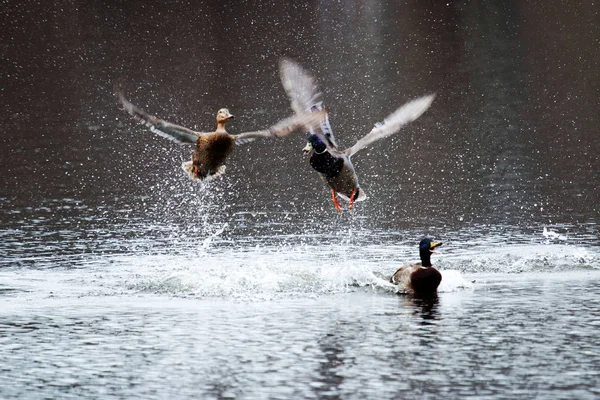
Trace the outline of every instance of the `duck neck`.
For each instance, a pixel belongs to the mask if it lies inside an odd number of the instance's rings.
[[[219,132],[226,132],[225,125],[225,121],[218,121],[217,124],[216,131]]]
[[[316,154],[322,154],[327,150],[327,146],[322,142],[320,142],[313,145],[313,149]]]
[[[424,267],[431,267],[432,265],[430,259],[430,254],[429,250],[425,250],[427,251],[422,251],[420,252],[420,256],[423,268]]]

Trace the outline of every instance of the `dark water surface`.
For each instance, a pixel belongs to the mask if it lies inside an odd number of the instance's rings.
[[[595,338],[600,324],[600,287],[597,274],[580,273],[567,276],[516,275],[484,276],[475,291],[442,293],[437,300],[423,301],[382,293],[353,293],[314,299],[290,299],[274,302],[261,302],[197,301],[154,296],[101,297],[87,298],[83,309],[77,301],[53,298],[19,304],[3,302],[3,325],[3,398],[98,398],[115,396],[121,398],[495,398],[594,399],[600,395],[598,387],[600,355]]]
[[[598,114],[600,103],[600,19],[598,5],[590,1],[503,2],[331,1],[285,4],[265,2],[192,2],[8,1],[2,4],[0,145],[0,399],[66,398],[327,398],[594,399],[600,397],[600,351],[596,339],[600,321],[600,249],[598,240],[600,145]],[[199,130],[213,129],[215,111],[226,106],[237,116],[229,130],[234,133],[265,127],[292,113],[276,69],[280,56],[292,57],[315,73],[340,147],[349,147],[400,104],[427,93],[438,94],[430,110],[399,133],[357,154],[353,160],[368,199],[351,212],[337,214],[327,191],[301,153],[304,135],[255,142],[236,148],[223,179],[203,185],[190,182],[179,169],[192,150],[164,140],[132,122],[117,106],[112,90],[119,84],[133,102],[161,118]],[[426,233],[446,243],[434,260],[444,276],[438,299],[430,302],[397,295],[385,279],[400,265],[416,258],[416,241]]]

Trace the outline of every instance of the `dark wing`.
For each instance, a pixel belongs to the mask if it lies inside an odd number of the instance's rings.
[[[400,107],[386,118],[382,123],[378,123],[369,133],[359,140],[350,148],[344,150],[344,153],[350,156],[374,142],[378,140],[389,136],[399,131],[401,127],[415,120],[427,110],[430,106],[436,95],[428,95],[409,102]]]
[[[282,84],[287,94],[294,112],[298,114],[308,111],[320,111],[324,109],[321,94],[318,89],[315,78],[297,63],[287,58],[280,59],[280,73]],[[320,127],[313,130],[309,133],[318,134],[317,130],[321,130],[322,135],[319,135],[329,147],[333,147],[338,148],[326,113]]]
[[[163,137],[182,144],[187,143],[195,144],[200,133],[184,127],[170,123],[148,114],[146,112],[134,105],[126,99],[121,91],[117,91],[118,98],[125,111],[133,117],[136,121],[149,127],[151,131]]]
[[[300,114],[294,115],[285,119],[281,120],[269,128],[264,130],[243,133],[236,135],[232,135],[236,140],[236,144],[242,144],[260,137],[283,137],[301,129],[304,131],[312,129],[318,126],[324,118],[326,113],[323,111],[317,111],[315,112],[304,112]]]

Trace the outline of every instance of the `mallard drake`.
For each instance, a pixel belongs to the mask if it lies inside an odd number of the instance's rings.
[[[432,266],[430,259],[432,253],[437,253],[434,249],[443,244],[440,242],[434,242],[429,238],[423,238],[419,244],[419,252],[422,263],[411,264],[405,265],[401,267],[394,273],[390,279],[390,283],[398,285],[403,289],[411,293],[418,295],[429,295],[435,293],[442,279],[441,273]]]
[[[226,171],[225,161],[236,145],[242,144],[263,137],[284,137],[297,130],[311,129],[319,125],[325,114],[324,112],[317,116],[310,112],[304,112],[284,119],[267,129],[242,133],[234,135],[228,133],[225,128],[226,123],[235,117],[225,108],[218,110],[216,117],[216,130],[212,132],[198,132],[182,126],[176,125],[160,119],[147,113],[127,100],[121,91],[117,90],[116,94],[124,110],[139,122],[149,127],[151,131],[161,136],[182,144],[195,144],[196,147],[192,155],[192,160],[183,163],[182,168],[192,179],[206,180],[220,176]]]
[[[406,103],[391,114],[382,123],[377,123],[373,129],[351,147],[343,151],[339,151],[326,113],[319,128],[310,130],[307,137],[307,143],[303,150],[305,154],[310,155],[310,164],[318,173],[331,190],[332,200],[337,210],[341,212],[342,208],[336,196],[348,201],[348,210],[353,209],[354,202],[366,199],[366,195],[359,185],[357,175],[350,159],[352,155],[376,141],[389,136],[399,131],[401,127],[416,119],[428,109],[436,95],[428,95]],[[309,111],[321,113],[324,109],[321,94],[318,90],[315,79],[297,63],[288,59],[281,59],[280,64],[280,72],[282,83],[291,102],[292,109],[297,113]]]

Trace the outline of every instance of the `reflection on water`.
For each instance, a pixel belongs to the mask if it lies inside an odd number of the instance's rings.
[[[344,381],[344,376],[340,373],[345,361],[345,357],[343,345],[338,341],[340,340],[333,331],[325,334],[319,341],[320,350],[324,356],[324,360],[320,362],[319,368],[317,372],[318,377],[315,381],[314,386],[316,395],[322,397],[326,397],[334,399],[340,398],[339,394]]]
[[[438,319],[438,311],[439,299],[437,294],[430,296],[422,296],[406,295],[406,303],[414,307],[414,311],[416,315],[418,315],[423,319],[425,324],[429,320],[434,320]]]
[[[80,396],[87,399],[109,394],[129,397],[162,398],[167,395],[183,398],[213,397],[334,398],[395,398],[408,396],[465,398],[474,395],[494,398],[529,397],[533,391],[542,398],[595,398],[600,380],[597,369],[600,357],[595,348],[600,292],[597,276],[586,273],[551,277],[538,274],[506,275],[479,285],[474,291],[441,293],[436,301],[421,301],[391,294],[355,293],[311,300],[299,299],[262,303],[203,302],[150,297],[89,297],[75,303],[59,299],[32,300],[28,303],[4,302],[0,316],[0,337],[5,342],[0,381],[4,398]],[[574,299],[573,290],[582,293]]]

